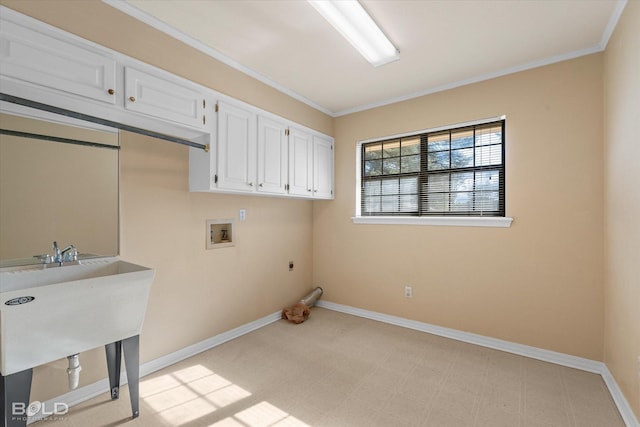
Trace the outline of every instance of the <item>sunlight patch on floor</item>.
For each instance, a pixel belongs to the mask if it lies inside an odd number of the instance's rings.
[[[309,425],[292,416],[273,405],[264,401],[237,413],[233,417],[229,417],[214,424],[209,427],[310,427]]]
[[[160,416],[169,423],[176,426],[182,425],[204,417],[220,409],[249,397],[251,393],[205,367],[199,364],[140,382],[140,397]],[[265,401],[263,401],[250,407],[241,410],[233,415],[210,425],[217,427],[308,427],[310,426],[277,407]]]
[[[250,396],[252,394],[201,365],[194,366],[140,382],[140,397],[160,416],[173,425],[181,425],[205,416],[217,410]]]

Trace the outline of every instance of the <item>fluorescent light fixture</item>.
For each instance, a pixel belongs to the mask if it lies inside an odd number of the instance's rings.
[[[380,66],[399,59],[399,52],[383,33],[357,0],[308,0],[311,5],[337,30],[375,67]]]

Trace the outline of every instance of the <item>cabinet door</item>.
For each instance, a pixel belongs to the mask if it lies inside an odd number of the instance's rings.
[[[290,128],[289,137],[289,194],[312,197],[313,175],[312,171],[313,167],[312,135],[295,128]]]
[[[224,102],[218,102],[218,188],[248,191],[254,191],[256,179],[256,116],[254,112],[240,106]]]
[[[334,161],[333,152],[333,144],[331,140],[313,135],[313,197],[316,198],[333,198],[333,165]]]
[[[0,32],[0,59],[2,75],[60,91],[112,104],[116,103],[116,64],[115,59],[69,42],[59,40],[10,22],[3,20]]]
[[[261,192],[268,193],[282,194],[286,193],[287,173],[287,155],[288,149],[286,135],[286,124],[260,116],[258,116],[258,185],[257,190]]]
[[[190,87],[176,79],[169,80],[152,75],[130,67],[125,67],[125,106],[127,110],[143,113],[151,116],[200,129],[206,129],[206,119],[204,113],[206,107],[204,97],[201,92]]]

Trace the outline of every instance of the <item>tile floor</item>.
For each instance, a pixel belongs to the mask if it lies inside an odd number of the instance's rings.
[[[597,375],[320,308],[314,308],[308,321],[299,325],[279,321],[143,378],[140,384],[140,418],[131,420],[128,390],[124,386],[119,401],[110,402],[106,393],[73,408],[61,419],[39,421],[34,427],[152,426],[281,427],[431,426],[436,427],[624,427],[624,423],[601,377]]]

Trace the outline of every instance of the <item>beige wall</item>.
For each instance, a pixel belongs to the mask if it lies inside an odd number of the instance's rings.
[[[306,200],[193,193],[188,192],[188,148],[127,133],[121,136],[120,166],[121,254],[123,259],[155,268],[156,274],[141,338],[141,361],[146,362],[272,313],[294,302],[312,288],[312,202]],[[2,4],[98,43],[212,88],[325,133],[332,134],[331,118],[184,45],[146,26],[99,1],[3,1]],[[66,360],[61,360],[35,369],[31,400],[49,399],[66,392]],[[237,243],[234,247],[205,250],[205,227],[206,219],[237,218],[234,233]],[[103,348],[81,354],[81,387],[106,377],[106,365]],[[238,222],[238,210],[245,208],[248,216],[245,222]],[[294,271],[288,272],[288,260],[296,262]]]
[[[629,1],[604,54],[605,122],[604,180],[605,212],[605,361],[638,418],[640,418],[640,348],[640,223],[640,193],[639,184],[640,157],[640,2]]]
[[[315,203],[313,228],[314,282],[325,289],[324,298],[330,301],[597,360],[603,358],[603,272],[602,59],[600,53],[342,117],[335,119],[336,201]],[[375,225],[356,225],[351,221],[355,208],[355,146],[360,140],[496,116],[506,114],[506,213],[515,219],[511,228],[485,228]],[[403,295],[404,285],[413,286],[413,299],[406,299]]]
[[[144,359],[152,359],[267,315],[298,299],[311,288],[311,237],[312,202],[294,199],[188,193],[188,157],[186,148],[124,133],[121,138],[122,145],[121,168],[122,258],[156,268],[156,274],[143,333]],[[205,250],[206,220],[236,218],[233,233],[236,246]],[[239,208],[246,209],[246,221],[240,222],[238,216]],[[289,273],[288,260],[295,261],[295,269]]]

